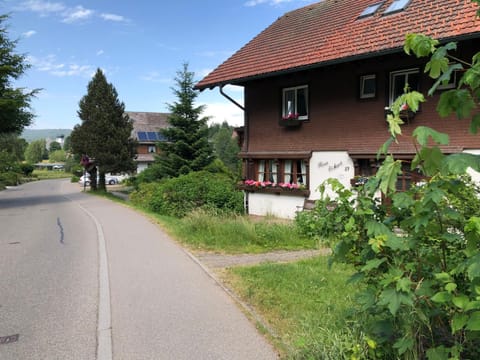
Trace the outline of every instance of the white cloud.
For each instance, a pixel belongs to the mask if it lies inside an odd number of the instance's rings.
[[[128,20],[124,17],[120,15],[105,13],[103,13],[99,16],[102,18],[107,21],[122,22],[124,22]]]
[[[42,72],[46,72],[53,76],[62,77],[78,76],[85,77],[91,77],[95,70],[94,66],[88,65],[80,65],[72,63],[66,64],[58,62],[55,55],[49,55],[43,58],[37,58],[33,56],[29,56],[26,61],[31,64],[37,70]]]
[[[205,104],[206,108],[202,115],[211,117],[209,123],[217,123],[222,124],[225,120],[229,125],[236,126],[240,126],[244,125],[244,112],[240,108],[235,105],[231,103],[225,102],[226,103],[219,102],[214,103],[209,103]]]
[[[139,78],[145,81],[159,83],[171,83],[173,79],[162,77],[160,73],[156,71],[151,71],[144,75]]]
[[[31,30],[29,31],[28,31],[24,33],[23,32],[23,36],[26,38],[29,38],[37,33],[35,32],[37,31]]]
[[[77,6],[74,8],[69,9],[62,14],[63,18],[62,22],[67,23],[71,23],[88,19],[94,15],[94,11],[89,9],[86,9],[81,6]]]
[[[16,7],[17,10],[30,11],[38,13],[43,16],[53,13],[59,13],[65,10],[66,6],[59,2],[53,2],[38,0],[30,0],[22,2],[19,6]]]
[[[98,56],[100,56],[104,54],[104,50],[101,49],[97,51],[96,54]]]

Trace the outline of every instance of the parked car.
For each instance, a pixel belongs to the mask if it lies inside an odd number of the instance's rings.
[[[90,186],[91,181],[90,180],[90,176],[87,172],[87,174],[81,177],[80,176],[79,184],[83,186]],[[105,184],[110,185],[114,185],[119,183],[119,181],[115,176],[107,175],[105,177]],[[97,184],[99,180],[99,179],[97,176]]]

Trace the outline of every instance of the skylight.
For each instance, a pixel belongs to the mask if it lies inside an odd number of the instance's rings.
[[[370,16],[372,15],[383,5],[384,1],[382,1],[368,6],[359,16],[359,18]]]
[[[384,14],[387,14],[403,10],[410,2],[412,0],[394,0],[392,4],[387,8]]]

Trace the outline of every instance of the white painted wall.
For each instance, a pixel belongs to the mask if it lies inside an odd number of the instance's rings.
[[[333,151],[313,152],[309,165],[310,171],[310,188],[311,193],[309,199],[315,200],[320,198],[320,194],[317,190],[321,183],[330,178],[337,178],[345,187],[350,187],[350,179],[354,177],[354,166],[353,161],[345,151],[332,152]],[[246,200],[248,199],[249,214],[264,216],[270,215],[281,218],[293,219],[297,211],[303,208],[305,198],[302,196],[296,196],[276,194],[254,193],[245,193]]]
[[[323,151],[321,152],[313,152],[310,162],[310,189],[311,193],[309,199],[315,200],[320,198],[320,194],[317,189],[324,181],[330,178],[337,178],[345,187],[350,188],[350,181],[354,176],[354,164],[348,153],[345,151]]]
[[[249,214],[254,215],[266,216],[269,215],[280,218],[293,219],[297,210],[301,209],[303,206],[305,198],[302,196],[297,196],[273,194],[257,193],[247,193],[246,191],[245,196],[248,201]]]

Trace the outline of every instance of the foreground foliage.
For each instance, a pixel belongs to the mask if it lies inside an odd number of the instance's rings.
[[[409,141],[414,141],[418,150],[411,169],[421,172],[427,179],[404,193],[396,193],[395,186],[403,164],[389,153],[389,146],[400,139],[402,121],[399,116],[403,105],[416,112],[424,95],[406,89],[406,93],[396,100],[387,119],[391,136],[379,152],[385,159],[378,171],[364,186],[351,190],[344,188],[337,180],[331,180],[320,187],[321,197],[312,213],[300,214],[298,220],[306,232],[328,238],[333,248],[333,260],[353,264],[357,272],[350,280],[364,284],[366,288],[357,300],[368,319],[365,329],[373,341],[358,344],[359,351],[355,358],[384,359],[480,359],[480,243],[479,190],[465,175],[468,167],[480,171],[480,156],[465,153],[448,155],[442,153],[440,146],[448,144],[449,137],[430,128],[418,127]],[[428,94],[432,95],[437,86],[448,80],[453,71],[463,69],[463,75],[459,83],[459,88],[443,92],[436,109],[443,118],[455,113],[458,118],[471,118],[471,132],[476,133],[480,124],[478,109],[480,93],[480,53],[476,54],[470,63],[450,57],[448,52],[457,48],[453,42],[440,47],[437,41],[422,35],[410,34],[406,37],[405,51],[420,57],[430,57],[425,70],[437,81]],[[380,193],[391,200],[391,205],[384,206],[379,197]]]
[[[238,214],[243,213],[243,194],[235,188],[235,182],[232,178],[225,174],[213,173],[206,171],[200,171],[190,173],[176,178],[168,179],[158,182],[140,184],[137,190],[133,192],[130,196],[131,201],[135,204],[159,214],[179,217],[183,217],[195,209],[214,209],[220,212]]]

